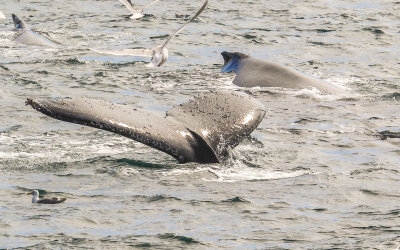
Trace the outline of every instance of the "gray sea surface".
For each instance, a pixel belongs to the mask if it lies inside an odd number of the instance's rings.
[[[332,249],[400,249],[400,2],[393,0],[306,0],[292,1],[248,0],[210,0],[207,9],[168,45],[170,58],[161,68],[147,68],[149,60],[137,57],[104,55],[92,51],[131,48],[152,48],[164,42],[186,20],[175,15],[193,15],[201,5],[202,1],[162,0],[145,11],[146,16],[139,20],[130,20],[128,9],[116,0],[47,1],[37,0],[0,0],[0,10],[8,17],[0,22],[0,248],[61,249],[143,248],[164,249]],[[162,114],[171,107],[189,100],[195,95],[214,89],[231,89],[247,93],[265,104],[267,113],[259,127],[231,153],[231,157],[222,164],[180,164],[168,155],[124,137],[104,131],[52,119],[24,105],[27,98],[90,97],[144,108]],[[323,95],[316,90],[292,90],[276,88],[240,88],[232,84],[234,74],[220,73],[223,62],[221,51],[241,51],[260,59],[290,66],[300,71],[326,80],[346,90],[346,96]],[[58,44],[54,49],[22,45],[12,41],[13,33],[12,12],[23,19],[35,30]],[[25,194],[33,189],[38,189],[42,195],[66,197],[67,202],[55,205],[31,204],[31,197]],[[148,2],[132,1],[142,7]]]

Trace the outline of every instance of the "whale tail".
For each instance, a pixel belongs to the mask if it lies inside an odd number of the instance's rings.
[[[36,100],[28,99],[26,104],[51,117],[61,120],[93,127],[113,132],[132,139],[171,155],[180,162],[216,163],[225,160],[228,154],[228,149],[236,146],[258,126],[265,114],[264,106],[253,98],[246,94],[232,91],[218,91],[200,95],[186,103],[176,106],[167,112],[165,117],[142,109],[131,107],[127,105],[117,104],[95,99],[84,98],[49,100]]]
[[[29,28],[28,27],[26,23],[15,15],[16,14],[12,14],[12,18],[16,29],[20,29],[24,30]]]

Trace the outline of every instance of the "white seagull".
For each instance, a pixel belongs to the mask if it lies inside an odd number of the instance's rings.
[[[160,0],[154,0],[140,10],[138,10],[134,9],[134,5],[132,4],[131,0],[118,0],[122,3],[129,9],[132,14],[130,17],[130,19],[139,19],[143,17],[144,15],[143,13],[145,9],[146,9],[153,4],[159,1]]]
[[[61,198],[57,197],[47,198],[39,199],[39,192],[36,190],[31,191],[33,192],[26,193],[33,195],[32,199],[32,203],[50,204],[55,204],[63,202],[67,199],[65,198]]]
[[[100,50],[94,50],[95,52],[121,56],[130,56],[147,57],[151,57],[151,62],[147,65],[150,67],[159,67],[167,61],[168,57],[168,51],[166,47],[171,40],[175,36],[184,29],[184,27],[198,17],[208,4],[208,0],[206,0],[202,6],[192,18],[184,24],[172,34],[171,34],[167,40],[163,45],[159,45],[152,49],[127,49],[114,51]]]
[[[5,19],[6,18],[4,14],[0,11],[0,19]]]

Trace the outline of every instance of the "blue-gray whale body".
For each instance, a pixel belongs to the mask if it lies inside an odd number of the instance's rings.
[[[257,59],[243,53],[237,52],[225,52],[227,51],[221,53],[224,60],[224,64],[221,71],[224,72],[234,72],[236,75],[233,81],[234,84],[243,87],[276,87],[302,89],[312,87],[317,89],[323,93],[328,94],[343,94],[343,90],[336,86],[328,82],[322,80],[315,77],[309,76],[286,66]]]
[[[16,32],[13,38],[13,41],[23,44],[28,45],[33,45],[47,47],[55,47],[56,44],[46,38],[31,30],[27,24],[21,19],[19,18],[14,14],[12,14],[12,18],[15,26]]]

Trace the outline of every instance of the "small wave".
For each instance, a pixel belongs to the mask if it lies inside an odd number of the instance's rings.
[[[156,169],[164,169],[167,167],[166,164],[160,164],[148,162],[132,159],[125,158],[121,158],[116,160],[117,163],[123,163],[134,166],[135,167],[143,168]],[[126,168],[129,169],[131,168]]]
[[[160,234],[159,233],[158,238],[163,239],[172,239],[177,240],[184,243],[189,244],[200,244],[202,243],[190,237],[185,236],[177,235],[173,233],[166,233],[164,234]]]
[[[3,133],[5,133],[15,131],[23,127],[21,126],[23,125],[15,125],[7,128],[1,129],[0,127],[0,134]]]
[[[318,41],[307,41],[310,43],[314,45],[325,46],[332,46],[333,44],[334,43],[329,43]]]
[[[13,37],[15,33],[16,32],[10,31],[0,31],[0,41],[3,40],[7,40],[11,42],[11,40]],[[1,42],[0,44],[2,44]]]
[[[0,152],[0,158],[4,160],[5,159],[20,159],[24,158],[27,159],[46,158],[51,157],[51,154],[47,153],[38,153],[20,152]]]
[[[247,40],[248,40],[253,44],[263,44],[264,42],[262,38],[258,37],[256,33],[243,33],[245,34],[237,35],[241,37],[242,37]]]
[[[238,197],[236,197],[230,199],[224,200],[221,202],[236,203],[251,203],[251,202],[243,198],[236,196]]]
[[[85,62],[77,58],[68,58],[70,59],[67,59],[66,58],[65,63],[75,65],[80,65],[85,64]]]
[[[379,131],[377,134],[378,137],[382,140],[388,140],[386,139],[392,138],[397,139],[395,138],[400,138],[400,132],[398,132],[385,130],[383,131]]]
[[[281,179],[292,178],[309,174],[311,173],[309,171],[301,170],[291,172],[287,172],[270,170],[260,169],[245,167],[231,167],[227,168],[223,168],[209,171],[213,172],[218,178],[214,181],[225,182],[250,181],[259,181],[268,180]]]
[[[382,29],[377,27],[368,27],[361,29],[364,31],[368,31],[378,36],[381,35],[385,34],[383,30],[382,32]]]
[[[286,172],[278,170],[269,170],[262,168],[249,167],[237,160],[234,166],[221,166],[217,165],[213,166],[208,166],[204,167],[204,165],[198,167],[193,169],[176,169],[167,172],[163,172],[163,175],[168,176],[186,175],[195,176],[204,181],[228,182],[249,181],[259,181],[279,179],[292,178],[296,177],[310,174],[310,170],[306,169],[297,170],[291,171]]]
[[[351,93],[347,93],[338,95],[328,94],[323,93],[315,88],[296,89],[292,89],[276,87],[253,87],[251,88],[239,88],[242,90],[252,95],[270,94],[271,95],[283,95],[281,96],[288,95],[308,99],[313,99],[325,101],[329,101],[344,100],[348,99],[352,100],[361,96]]]
[[[387,94],[386,94],[381,97],[382,100],[388,100],[399,101],[400,99],[400,92],[395,92]]]
[[[366,195],[375,196],[383,196],[396,198],[400,197],[400,195],[395,193],[388,193],[378,190],[364,189],[360,189],[359,191],[364,194]]]
[[[378,196],[381,194],[377,191],[366,189],[361,189],[360,191],[365,194],[374,196]]]
[[[154,245],[150,243],[144,242],[146,243],[139,243],[134,245],[135,248],[149,248],[149,249],[153,247],[156,248],[156,245]]]
[[[162,201],[164,201],[171,200],[179,201],[182,200],[176,197],[165,195],[154,195],[149,198],[149,202]]]
[[[356,175],[369,173],[373,172],[380,171],[384,170],[384,168],[378,167],[379,168],[375,167],[374,168],[362,169],[357,169],[350,172],[349,175]]]
[[[314,30],[318,33],[326,33],[336,31],[335,29],[325,29],[319,28],[321,29],[316,29]]]

